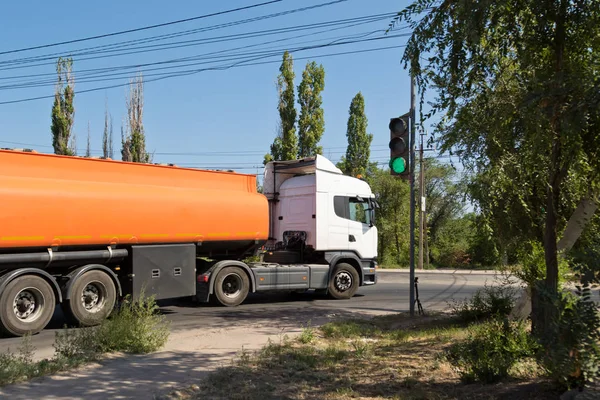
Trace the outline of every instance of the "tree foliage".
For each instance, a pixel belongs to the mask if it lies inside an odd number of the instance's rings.
[[[103,133],[103,142],[102,146],[103,152],[103,157],[113,159],[113,125],[112,116],[109,116],[108,108],[109,107],[105,106],[104,130]]]
[[[367,133],[368,120],[365,114],[365,105],[364,98],[361,92],[358,92],[352,100],[349,109],[349,116],[347,124],[347,147],[346,154],[338,165],[343,172],[351,176],[365,175],[369,166],[370,152],[370,146],[374,135]]]
[[[376,213],[376,224],[378,231],[378,256],[382,265],[397,265],[404,266],[408,265],[409,247],[409,188],[407,183],[390,175],[388,170],[386,171],[372,166],[369,171],[366,179],[375,195],[380,206]]]
[[[88,120],[87,138],[86,149],[85,157],[91,157],[91,139],[90,124]]]
[[[143,124],[143,80],[141,75],[130,82],[130,89],[129,96],[127,100],[128,122],[128,133],[126,137],[122,130],[122,160],[131,162],[148,163],[151,161],[150,154],[146,151],[145,140],[145,134]]]
[[[480,225],[481,216],[473,212],[466,213],[466,201],[465,184],[454,167],[447,163],[442,163],[438,159],[425,157],[423,161],[424,166],[425,182],[424,192],[426,205],[425,228],[426,239],[424,249],[425,264],[440,267],[462,268],[476,266],[493,267],[498,264],[498,254],[495,248],[490,232],[485,232],[486,227]],[[419,191],[420,179],[419,174],[416,179],[417,191]]]
[[[435,128],[443,151],[457,152],[467,168],[476,172],[471,188],[471,193],[505,246],[516,246],[528,240],[538,240],[544,243],[545,267],[545,286],[548,292],[556,294],[558,287],[557,237],[580,198],[598,192],[600,165],[600,101],[599,53],[600,49],[600,2],[593,0],[523,0],[507,2],[461,0],[451,1],[417,0],[399,14],[398,21],[407,21],[414,30],[402,59],[409,64],[418,84],[422,105],[425,92],[431,85],[437,90],[430,113],[421,114],[422,122],[434,113],[443,112],[444,116]],[[554,307],[549,304],[535,313],[541,327],[551,320]]]
[[[51,130],[53,138],[53,146],[55,154],[64,155],[75,155],[76,151],[74,141],[75,137],[72,134],[75,110],[74,105],[74,79],[72,71],[72,59],[60,57],[56,64],[56,70],[58,77],[55,92],[55,96],[51,116],[52,120],[51,125]]]
[[[322,65],[318,65],[313,61],[307,63],[302,75],[302,80],[298,88],[299,103],[301,107],[298,126],[298,158],[314,156],[318,154],[322,154],[322,147],[318,145],[324,131],[324,112],[322,108],[322,98],[321,93],[324,89],[325,83],[325,72]]]
[[[295,106],[294,84],[295,74],[293,68],[293,59],[290,53],[286,51],[279,69],[280,73],[277,80],[277,86],[279,97],[278,110],[280,118],[278,129],[278,133],[271,146],[270,153],[265,156],[264,164],[273,160],[295,160],[298,153],[298,139],[295,126],[296,124],[297,112]]]

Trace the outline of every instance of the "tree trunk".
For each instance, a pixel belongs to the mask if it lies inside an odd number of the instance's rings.
[[[563,177],[566,172],[565,163],[562,156],[561,139],[561,110],[563,99],[554,96],[552,100],[553,105],[552,126],[552,144],[548,183],[546,193],[546,212],[544,238],[545,262],[546,266],[545,289],[546,293],[537,293],[537,299],[540,310],[535,312],[537,317],[532,320],[532,326],[535,321],[534,331],[542,335],[548,332],[557,311],[547,296],[554,297],[558,292],[557,223],[557,209],[560,197],[560,185]],[[565,38],[566,34],[565,28],[568,0],[561,0],[556,14],[556,30],[554,42],[555,54],[555,73],[553,85],[557,94],[563,82]],[[532,311],[534,303],[537,300],[532,300]]]

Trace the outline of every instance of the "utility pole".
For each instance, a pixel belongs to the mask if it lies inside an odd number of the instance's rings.
[[[424,174],[424,162],[423,157],[424,149],[423,138],[424,134],[420,134],[421,138],[420,147],[420,185],[419,189],[420,195],[420,202],[419,200],[420,208],[419,215],[420,219],[419,224],[419,257],[418,266],[421,271],[423,268],[423,251],[424,229],[424,216],[426,207],[425,200],[424,181],[425,183]]]
[[[415,100],[415,82],[414,75],[411,71],[411,95],[410,118],[410,152],[409,156],[410,180],[410,250],[410,281],[409,285],[410,289],[410,317],[414,316],[415,306],[415,290],[414,286],[415,276],[415,264],[414,260],[415,244],[414,238],[415,232],[415,199],[414,186],[415,176],[414,172],[415,168]]]

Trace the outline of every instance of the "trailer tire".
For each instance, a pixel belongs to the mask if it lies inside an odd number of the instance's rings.
[[[245,300],[249,292],[250,283],[246,272],[240,268],[236,267],[225,267],[218,272],[214,282],[214,293],[216,301],[221,305],[230,307],[239,305]]]
[[[51,319],[55,310],[56,300],[54,292],[50,284],[45,279],[36,275],[28,274],[19,276],[8,283],[0,296],[0,326],[3,332],[13,336],[22,336],[28,333],[35,334],[43,330]]]
[[[98,270],[90,270],[79,277],[71,286],[70,291],[69,299],[62,304],[63,311],[69,321],[73,324],[83,326],[91,326],[98,325],[111,314],[116,302],[116,287],[111,277],[105,272]]]
[[[349,299],[353,297],[359,286],[359,276],[357,271],[352,265],[345,263],[339,263],[334,267],[329,281],[328,292],[331,297],[335,299]]]

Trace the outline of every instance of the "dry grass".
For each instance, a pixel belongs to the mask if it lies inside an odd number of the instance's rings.
[[[441,315],[411,319],[404,314],[368,319],[331,323],[317,329],[309,328],[295,340],[283,340],[279,343],[271,343],[256,354],[243,353],[233,366],[217,370],[192,390],[180,391],[170,397],[194,399],[246,399],[250,400],[281,399],[485,399],[540,399],[557,398],[561,393],[554,392],[533,364],[525,362],[517,366],[509,379],[495,385],[463,384],[450,364],[445,361],[443,354],[450,344],[464,337],[466,328],[454,319]]]

